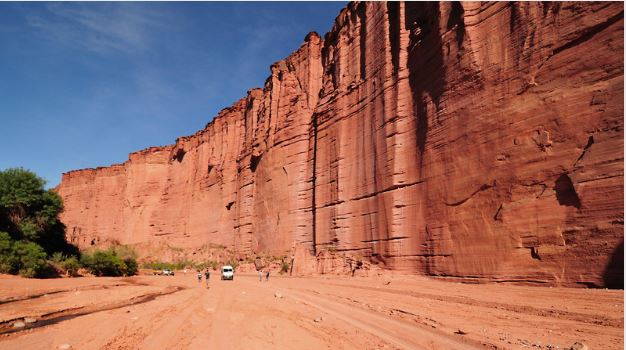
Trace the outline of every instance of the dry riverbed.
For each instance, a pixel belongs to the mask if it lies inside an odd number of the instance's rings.
[[[528,286],[459,284],[420,277],[393,276],[361,278],[326,277],[295,278],[271,276],[269,282],[260,282],[254,275],[236,275],[234,281],[220,281],[217,273],[212,273],[209,290],[197,282],[194,274],[172,276],[138,276],[130,278],[82,278],[39,280],[0,275],[0,349],[119,349],[486,349],[566,349],[576,342],[583,342],[591,349],[623,349],[623,291],[533,287]]]

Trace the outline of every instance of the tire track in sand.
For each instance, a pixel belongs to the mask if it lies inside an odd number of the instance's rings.
[[[467,350],[470,349],[482,349],[482,346],[469,344],[461,340],[445,334],[438,334],[429,330],[402,321],[387,317],[375,312],[359,308],[313,295],[302,291],[289,288],[292,298],[301,302],[311,305],[328,314],[376,336],[403,349],[423,349],[425,350],[434,348]]]

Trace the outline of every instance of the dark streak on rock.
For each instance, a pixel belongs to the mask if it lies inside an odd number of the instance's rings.
[[[605,21],[594,26],[588,28],[577,38],[553,50],[552,56],[581,44],[589,40],[599,33],[620,20],[624,18],[624,11],[620,11],[619,13]]]
[[[586,153],[589,149],[594,143],[594,140],[593,135],[590,135],[588,139],[588,141],[581,154],[577,159],[573,165],[576,166],[577,163],[584,157]]]
[[[444,201],[444,204],[448,206],[458,206],[465,203],[466,202],[474,196],[480,192],[487,190],[493,187],[494,187],[494,185],[482,184],[480,188],[475,191],[467,197],[466,198],[456,202],[450,203],[448,203]]]

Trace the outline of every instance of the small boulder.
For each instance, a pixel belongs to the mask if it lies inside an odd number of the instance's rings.
[[[275,292],[274,296],[279,299],[283,298],[283,295],[279,292]]]
[[[570,350],[586,350],[590,349],[588,347],[585,343],[579,342],[575,342],[570,348]]]
[[[13,328],[21,328],[25,327],[26,324],[22,321],[17,321],[13,323]]]
[[[317,323],[321,322],[322,320],[323,322],[323,317],[318,317],[313,320],[313,321]]]
[[[73,347],[69,344],[65,343],[66,344],[62,344],[57,347],[60,350],[68,350],[72,348]]]
[[[37,322],[37,319],[35,318],[30,317],[26,317],[25,319],[24,317],[24,322],[28,324]]]

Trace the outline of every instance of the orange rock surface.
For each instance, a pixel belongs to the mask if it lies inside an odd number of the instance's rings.
[[[169,146],[151,148],[131,154],[123,165],[66,172],[58,189],[65,202],[64,221],[69,239],[82,247],[112,243],[130,244],[147,249],[163,245],[193,253],[210,244],[224,246],[242,256],[260,254],[287,255],[295,258],[294,272],[348,272],[358,266],[464,279],[531,282],[555,285],[618,286],[623,283],[623,3],[350,3],[337,18],[331,31],[321,38],[314,32],[306,36],[304,44],[287,58],[274,64],[263,89],[252,89],[247,96],[219,113],[204,129]]]

